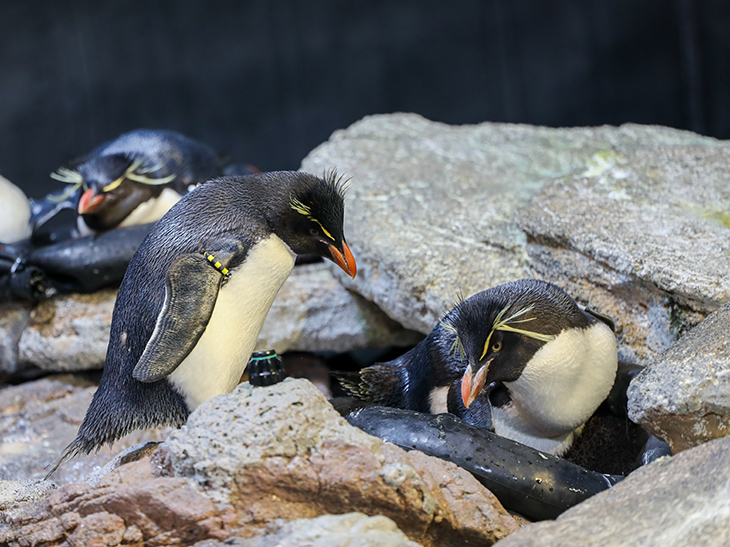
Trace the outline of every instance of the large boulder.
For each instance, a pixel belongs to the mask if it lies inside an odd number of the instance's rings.
[[[307,156],[301,168],[316,174],[334,168],[352,179],[346,206],[346,232],[359,266],[358,277],[351,281],[340,275],[341,281],[381,307],[387,314],[406,327],[426,334],[456,299],[505,282],[534,275],[565,287],[575,298],[613,316],[618,326],[621,358],[644,364],[730,297],[730,221],[726,211],[730,210],[730,148],[723,142],[670,128],[630,125],[615,127],[554,129],[521,125],[487,123],[470,126],[452,126],[431,122],[413,113],[370,116],[337,133]]]
[[[498,543],[498,547],[561,546],[678,546],[696,545],[721,547],[730,544],[730,437],[710,442],[672,457],[660,460],[641,468],[615,486],[566,511],[555,521],[546,521],[530,525]]]
[[[424,545],[490,544],[514,530],[517,524],[504,510],[494,496],[465,471],[452,464],[418,453],[408,453],[350,426],[311,384],[303,380],[289,380],[268,388],[256,388],[243,383],[230,395],[213,398],[199,407],[182,429],[172,434],[165,443],[166,459],[175,476],[189,478],[217,502],[230,504],[239,516],[238,526],[258,528],[275,519],[309,518],[324,514],[356,511],[371,515],[382,514],[392,519],[412,539]]]
[[[628,405],[630,418],[669,443],[674,453],[716,438],[730,435],[730,302],[684,336],[670,349],[660,355],[633,380],[628,391]]]

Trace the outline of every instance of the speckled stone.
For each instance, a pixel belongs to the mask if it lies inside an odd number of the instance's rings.
[[[633,380],[628,390],[630,418],[670,444],[674,453],[716,438],[730,435],[730,304],[729,302],[684,336],[670,349],[659,356]]]
[[[498,547],[549,547],[553,546],[608,547],[684,547],[690,545],[709,547],[723,547],[730,544],[730,437],[712,441],[669,458],[662,459],[641,468],[613,487],[566,511],[555,521],[545,521],[529,525],[499,542]]]

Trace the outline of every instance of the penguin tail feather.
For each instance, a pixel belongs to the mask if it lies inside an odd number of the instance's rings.
[[[64,462],[82,454],[88,454],[91,450],[86,447],[83,441],[80,437],[78,437],[68,445],[61,453],[56,460],[46,466],[45,469],[49,469],[43,480],[48,480],[49,478]]]
[[[379,405],[388,406],[399,406],[404,389],[400,368],[389,363],[372,365],[354,373],[350,372],[333,372],[332,374],[347,393],[356,398]]]

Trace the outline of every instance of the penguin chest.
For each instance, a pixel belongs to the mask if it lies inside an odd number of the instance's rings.
[[[168,210],[180,200],[182,196],[176,191],[171,188],[165,188],[158,197],[147,200],[141,203],[134,209],[129,214],[119,225],[122,227],[155,222],[160,219],[166,214]]]
[[[194,409],[202,402],[214,396],[232,391],[239,382],[255,345],[264,321],[276,295],[293,268],[295,256],[286,244],[274,234],[253,246],[243,263],[231,272],[229,279],[220,290],[209,322],[202,336],[191,352],[169,378],[173,385],[183,394],[190,409]]]
[[[566,329],[536,352],[516,381],[505,384],[509,391],[514,407],[511,421],[513,429],[521,421],[524,429],[539,432],[545,437],[558,437],[571,432],[586,422],[607,396],[614,382],[617,366],[617,345],[615,336],[609,327],[601,322],[584,329]]]

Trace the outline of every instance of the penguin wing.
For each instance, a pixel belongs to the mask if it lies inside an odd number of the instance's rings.
[[[166,273],[165,298],[162,309],[158,317],[153,333],[133,371],[133,377],[140,382],[153,382],[163,379],[174,371],[193,349],[202,335],[211,317],[224,276],[200,254],[185,254],[175,260]]]

